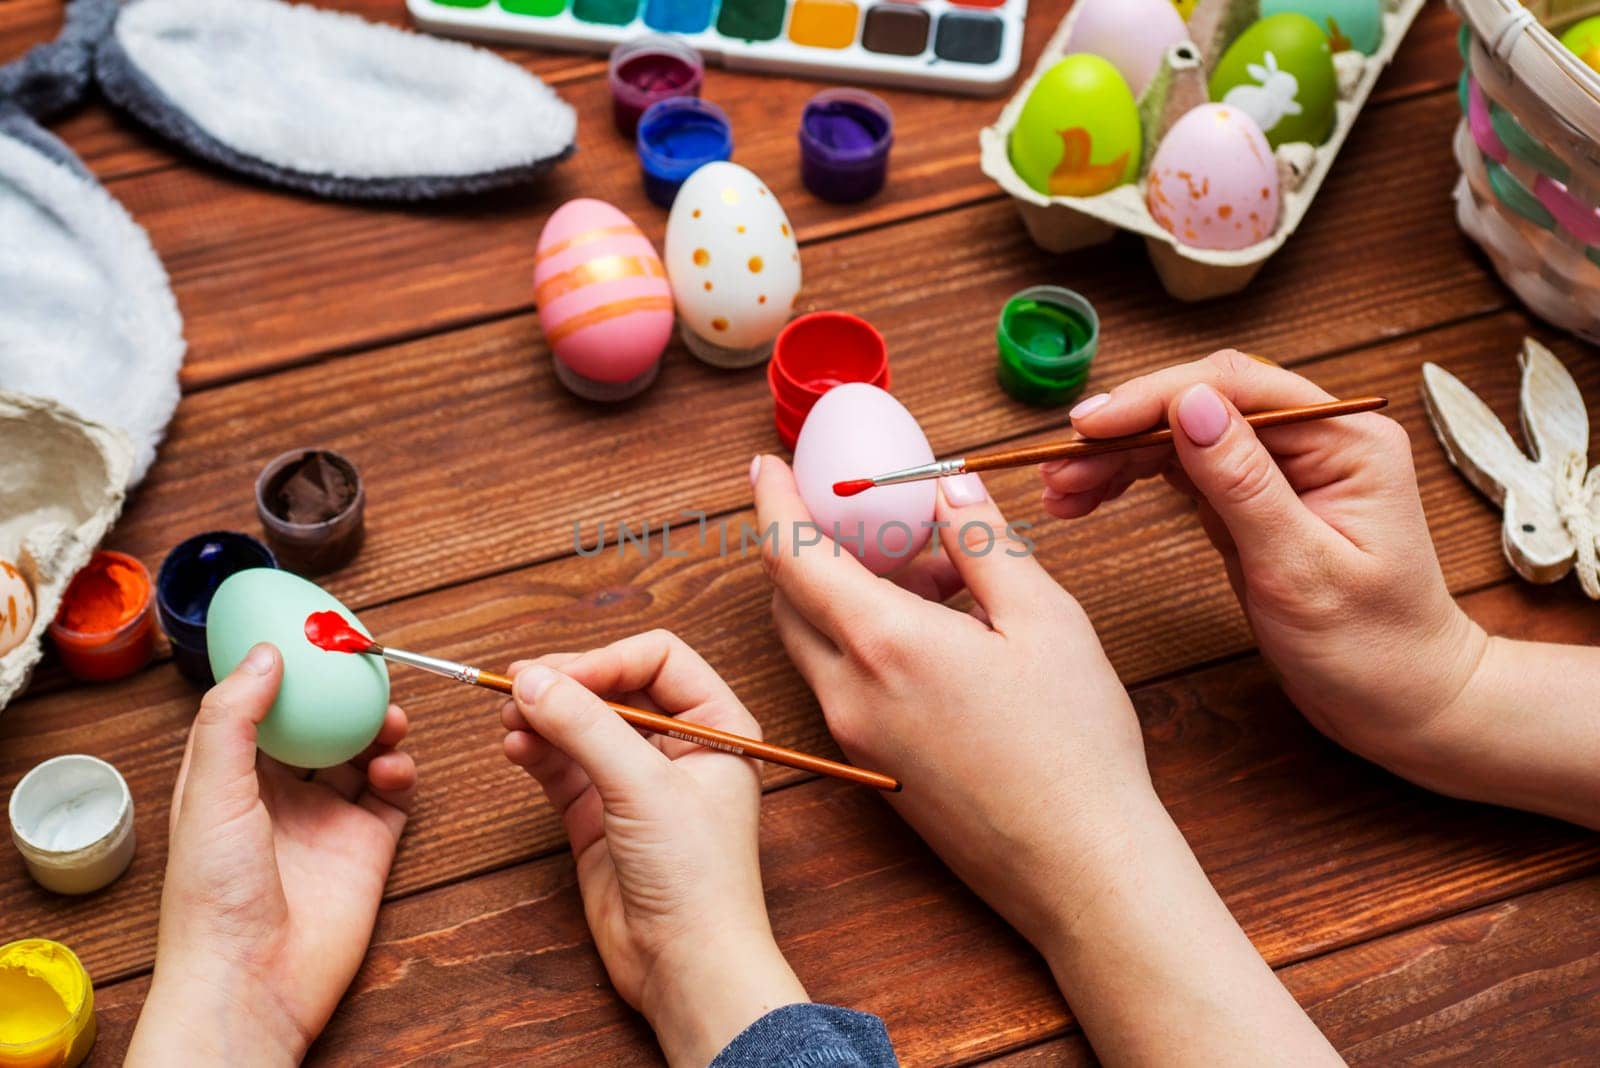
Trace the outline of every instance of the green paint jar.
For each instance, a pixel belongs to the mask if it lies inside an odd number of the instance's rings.
[[[1008,300],[1001,313],[997,330],[999,383],[1008,394],[1026,403],[1042,406],[1056,406],[1068,403],[1082,392],[1098,342],[1099,320],[1090,302],[1075,292],[1057,286],[1037,286],[1021,291]]]

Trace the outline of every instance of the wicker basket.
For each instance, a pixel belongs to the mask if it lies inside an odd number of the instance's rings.
[[[1534,313],[1591,341],[1600,342],[1600,210],[1600,78],[1551,33],[1600,11],[1600,0],[1532,0],[1525,6],[1516,0],[1450,0],[1464,22],[1461,45],[1465,66],[1460,84],[1462,118],[1455,135],[1455,154],[1463,172],[1455,193],[1460,226],[1485,249],[1503,279]]]

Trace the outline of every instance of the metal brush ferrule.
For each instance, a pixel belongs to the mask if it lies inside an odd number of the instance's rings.
[[[381,653],[384,659],[454,679],[468,684],[477,685],[480,675],[480,670],[468,665],[443,659],[385,647]]]
[[[955,458],[918,466],[874,477],[872,481],[875,486],[891,485],[957,475],[965,473],[965,458]]]

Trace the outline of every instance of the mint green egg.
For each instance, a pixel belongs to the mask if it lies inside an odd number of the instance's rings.
[[[1009,139],[1009,158],[1018,175],[1036,191],[1053,196],[1094,196],[1137,178],[1142,148],[1141,127],[1135,100],[1126,80],[1114,65],[1098,55],[1079,53],[1062,58],[1040,77],[1024,103]]]
[[[257,730],[258,749],[283,763],[302,768],[328,768],[355,757],[374,741],[383,723],[390,698],[387,665],[378,657],[325,651],[311,644],[304,634],[305,621],[313,612],[337,611],[364,633],[368,633],[353,613],[322,588],[289,572],[273,569],[252,569],[234,573],[221,584],[211,601],[206,628],[209,663],[219,680],[231,672],[254,645],[266,641],[279,649],[284,666],[282,685],[270,711]]]
[[[1237,37],[1218,62],[1209,82],[1211,99],[1248,113],[1260,126],[1272,147],[1291,142],[1323,143],[1331,133],[1336,116],[1337,82],[1328,38],[1313,20],[1291,11],[1257,21]]]
[[[1262,0],[1261,11],[1263,17],[1288,12],[1300,13],[1312,19],[1325,33],[1334,52],[1353,49],[1367,55],[1374,55],[1383,41],[1383,0]]]

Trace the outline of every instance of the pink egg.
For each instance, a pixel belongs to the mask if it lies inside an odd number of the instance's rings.
[[[1280,208],[1279,176],[1273,152],[1256,123],[1243,111],[1223,104],[1207,103],[1192,109],[1174,124],[1157,149],[1147,174],[1146,203],[1153,218],[1182,244],[1203,249],[1226,250],[1245,248],[1268,238],[1276,229]]]
[[[932,532],[936,487],[932,481],[877,487],[853,497],[839,497],[831,490],[835,482],[865,477],[932,462],[934,454],[916,419],[890,393],[869,384],[851,383],[835,387],[824,394],[807,415],[793,451],[793,469],[801,497],[822,533],[859,558],[876,574],[887,574],[907,564],[927,545]]]
[[[601,383],[625,383],[652,371],[669,341],[674,322],[673,299],[662,262],[648,239],[626,215],[606,202],[582,197],[565,203],[551,216],[539,237],[534,275],[535,300],[543,333],[556,359],[581,377]]]
[[[1065,54],[1091,53],[1108,60],[1122,73],[1136,97],[1143,92],[1158,69],[1166,50],[1172,45],[1188,39],[1187,26],[1171,0],[1078,0],[1073,26],[1065,48]]]

